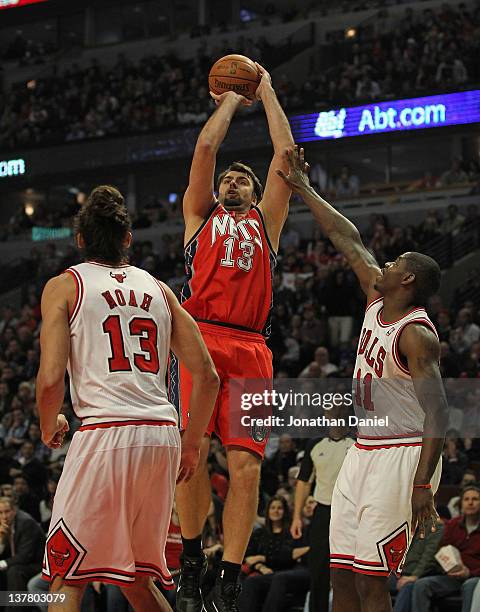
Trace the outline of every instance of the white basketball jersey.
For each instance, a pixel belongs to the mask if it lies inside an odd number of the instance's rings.
[[[176,422],[176,411],[167,398],[165,376],[170,347],[171,325],[171,315],[165,293],[160,283],[146,271],[129,265],[115,267],[89,262],[70,267],[67,271],[74,277],[77,288],[77,297],[69,319],[71,341],[68,368],[73,409],[84,425],[113,421],[132,420],[164,420]]]
[[[359,420],[358,429],[359,437],[370,439],[417,438],[422,435],[425,415],[418,401],[408,366],[400,353],[399,342],[401,332],[407,325],[415,323],[427,326],[438,336],[434,326],[423,307],[414,308],[402,318],[393,322],[387,322],[382,318],[383,306],[383,297],[375,300],[367,307],[358,347],[354,375],[354,387],[353,391],[355,414],[360,419],[368,419],[368,425]]]

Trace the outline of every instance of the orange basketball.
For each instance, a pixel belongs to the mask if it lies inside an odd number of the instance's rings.
[[[242,55],[232,54],[223,57],[216,62],[212,67],[210,71],[208,81],[210,91],[216,94],[221,94],[227,91],[233,91],[246,97],[246,98],[253,99],[261,77],[254,62],[247,57]]]

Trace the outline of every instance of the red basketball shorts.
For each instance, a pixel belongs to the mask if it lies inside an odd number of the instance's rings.
[[[238,418],[239,412],[233,411],[230,402],[230,384],[233,379],[265,380],[267,385],[271,383],[273,377],[272,354],[262,335],[204,322],[198,324],[204,340],[212,358],[221,382],[213,413],[206,434],[211,435],[214,431],[224,446],[236,446],[250,450],[263,458],[268,436],[260,430],[250,432],[237,426],[233,420]],[[171,402],[176,406],[179,413],[180,430],[185,429],[188,421],[189,403],[192,385],[192,380],[189,371],[174,357],[170,362],[169,375],[169,396]]]

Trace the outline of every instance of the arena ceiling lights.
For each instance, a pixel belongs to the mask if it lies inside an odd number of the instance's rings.
[[[480,122],[480,90],[376,103],[353,107],[335,109],[306,115],[294,116],[289,118],[295,142],[302,142],[360,136],[375,134],[476,123]]]

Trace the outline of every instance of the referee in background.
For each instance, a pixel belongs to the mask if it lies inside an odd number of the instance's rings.
[[[348,427],[331,426],[328,431],[328,436],[323,438],[316,438],[309,441],[305,450],[296,484],[294,513],[290,533],[295,540],[302,536],[303,523],[302,518],[302,509],[315,481],[313,496],[317,503],[309,530],[309,540],[310,548],[309,557],[310,579],[310,612],[328,612],[329,606],[330,577],[329,558],[329,528],[332,496],[335,482],[349,448],[354,444],[354,440],[347,436],[349,431]],[[328,417],[336,418],[332,410]]]

